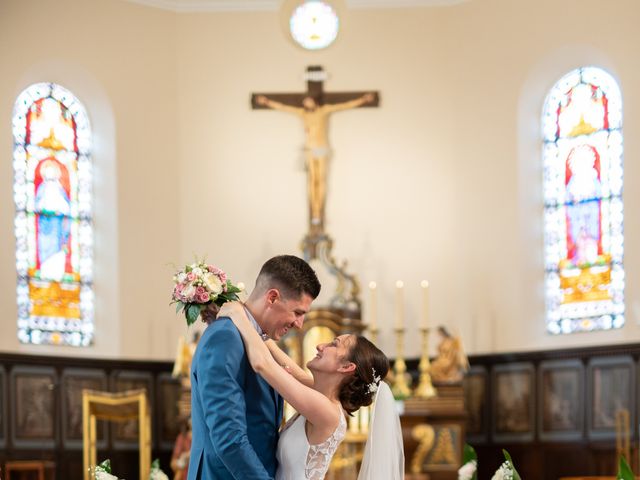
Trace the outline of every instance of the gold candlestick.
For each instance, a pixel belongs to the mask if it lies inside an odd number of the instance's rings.
[[[414,396],[421,398],[430,398],[437,395],[437,390],[433,387],[430,376],[430,362],[428,348],[428,336],[429,332],[427,327],[421,327],[420,329],[422,336],[422,352],[419,367],[420,376],[419,377],[419,383],[414,392]]]
[[[403,353],[403,340],[405,329],[398,326],[395,330],[397,337],[397,350],[396,359],[394,363],[394,379],[392,387],[392,393],[396,399],[404,399],[411,396],[411,391],[408,380],[409,375],[406,372],[406,366]]]
[[[379,329],[377,327],[370,325],[367,330],[369,331],[370,335],[370,340],[374,345],[378,345],[377,344]]]

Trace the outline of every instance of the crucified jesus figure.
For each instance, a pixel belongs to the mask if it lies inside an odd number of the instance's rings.
[[[355,99],[338,103],[318,104],[312,96],[306,96],[302,102],[302,107],[291,106],[271,99],[264,95],[256,95],[256,101],[258,105],[272,109],[295,114],[302,119],[305,131],[305,142],[304,147],[306,166],[308,173],[308,192],[310,204],[310,224],[312,231],[319,233],[324,230],[324,214],[326,198],[327,180],[327,164],[331,153],[328,138],[328,121],[330,114],[335,112],[359,107],[374,101],[377,97],[372,93],[366,93]]]

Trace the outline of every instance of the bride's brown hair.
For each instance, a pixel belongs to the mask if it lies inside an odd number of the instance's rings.
[[[354,372],[343,380],[338,395],[343,408],[350,415],[361,407],[370,405],[373,400],[375,388],[371,389],[371,386],[376,385],[386,377],[390,367],[389,361],[385,354],[366,338],[358,335],[354,335],[355,343],[344,359],[355,364],[356,368]]]

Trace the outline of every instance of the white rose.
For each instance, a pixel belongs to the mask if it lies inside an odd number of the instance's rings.
[[[211,273],[207,273],[203,278],[205,285],[210,291],[214,295],[218,295],[223,291],[223,287],[222,283],[218,277],[218,276]]]
[[[188,284],[183,290],[181,293],[184,297],[188,299],[192,299],[195,293],[195,286],[192,284]]]
[[[177,283],[184,283],[184,282],[186,279],[186,274],[183,272],[182,272],[178,274],[176,278]]]
[[[195,275],[199,277],[202,276],[203,272],[201,268],[199,267],[197,267],[192,270],[192,271]]]

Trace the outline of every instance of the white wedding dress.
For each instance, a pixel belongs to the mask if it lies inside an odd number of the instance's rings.
[[[277,457],[279,465],[276,475],[276,480],[323,480],[328,469],[332,458],[337,448],[346,435],[347,423],[344,413],[341,408],[339,424],[336,429],[329,438],[320,444],[310,445],[305,431],[306,418],[298,414],[289,420],[280,434],[277,450]]]

